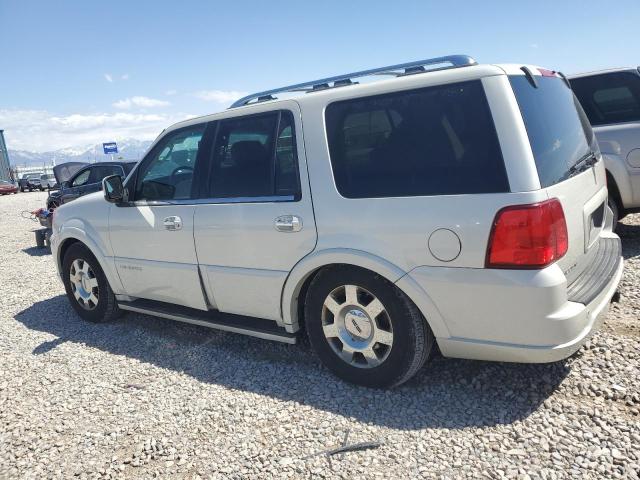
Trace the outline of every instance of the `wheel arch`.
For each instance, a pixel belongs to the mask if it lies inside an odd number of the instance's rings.
[[[633,193],[630,180],[625,161],[618,155],[603,154],[605,161],[605,166],[607,182],[607,186],[610,192],[613,193],[618,205],[621,217],[623,216],[625,209],[632,205],[633,201]]]
[[[75,243],[79,243],[86,247],[91,252],[98,262],[114,293],[118,294],[123,292],[121,281],[115,269],[115,265],[111,257],[106,257],[103,252],[96,243],[90,237],[86,235],[84,231],[76,227],[68,227],[62,229],[63,236],[57,249],[57,256],[56,261],[60,272],[62,272],[62,264],[64,256],[70,247]]]
[[[348,265],[366,270],[381,276],[397,286],[418,308],[436,337],[449,335],[441,315],[429,295],[398,266],[382,258],[367,252],[353,249],[329,249],[317,252],[306,257],[296,265],[290,273],[283,288],[281,303],[282,316],[285,329],[290,332],[295,332],[301,329],[303,321],[302,309],[307,290],[314,276],[322,269],[336,265]]]

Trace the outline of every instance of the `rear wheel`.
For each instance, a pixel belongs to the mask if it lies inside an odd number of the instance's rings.
[[[350,382],[371,387],[393,387],[407,381],[424,365],[434,342],[434,338],[425,320],[410,299],[394,285],[378,275],[368,271],[348,266],[338,266],[328,268],[318,273],[310,285],[305,305],[305,314],[307,333],[312,346],[322,361],[334,374]]]
[[[69,247],[64,258],[62,272],[65,289],[69,300],[79,316],[85,320],[93,322],[106,322],[117,318],[121,313],[112,290],[95,256],[82,243],[75,243]]]

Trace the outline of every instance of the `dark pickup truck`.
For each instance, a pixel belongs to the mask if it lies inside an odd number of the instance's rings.
[[[41,181],[41,176],[45,174],[42,172],[38,172],[36,173],[32,173],[24,174],[19,180],[19,187],[21,192],[27,190],[31,191],[36,190],[44,191],[44,187]]]

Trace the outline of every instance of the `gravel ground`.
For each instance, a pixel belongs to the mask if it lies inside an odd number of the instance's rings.
[[[0,199],[0,478],[148,478],[152,477],[197,478],[457,478],[461,477],[514,478],[638,478],[640,461],[640,216],[626,218],[622,231],[626,267],[619,304],[614,304],[602,329],[577,355],[567,361],[544,365],[501,364],[436,358],[413,381],[393,391],[376,391],[342,383],[323,369],[306,344],[288,346],[130,313],[114,324],[94,325],[81,322],[67,302],[49,253],[35,249],[32,231],[36,224],[20,217],[20,211],[43,205],[46,193],[25,193]],[[341,444],[348,433],[348,442],[382,441],[382,447],[330,457],[310,456]]]

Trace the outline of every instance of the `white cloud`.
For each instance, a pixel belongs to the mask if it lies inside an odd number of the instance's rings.
[[[530,43],[530,48],[536,49],[540,46],[536,43],[532,43],[531,45]]]
[[[155,99],[143,96],[135,96],[129,98],[123,99],[113,103],[113,107],[121,109],[129,109],[133,107],[146,108],[165,107],[171,104],[167,101]]]
[[[172,96],[177,94],[177,90],[173,89],[172,89],[165,91],[165,95],[168,96]]]
[[[113,83],[113,78],[111,74],[106,73],[105,72],[104,77],[109,83]]]
[[[195,116],[183,113],[175,114],[158,113],[154,114],[121,112],[113,114],[106,113],[59,115],[42,110],[24,110],[0,109],[0,125],[4,127],[7,144],[9,149],[43,152],[62,148],[86,145],[126,138],[135,138],[141,140],[152,140],[165,128],[178,121]]]
[[[215,102],[218,103],[230,103],[234,101],[247,95],[247,92],[235,91],[209,90],[201,90],[203,91],[195,92],[194,96],[202,100]]]
[[[122,75],[121,78],[123,80],[127,80],[129,79],[129,75],[130,74],[126,73]]]

